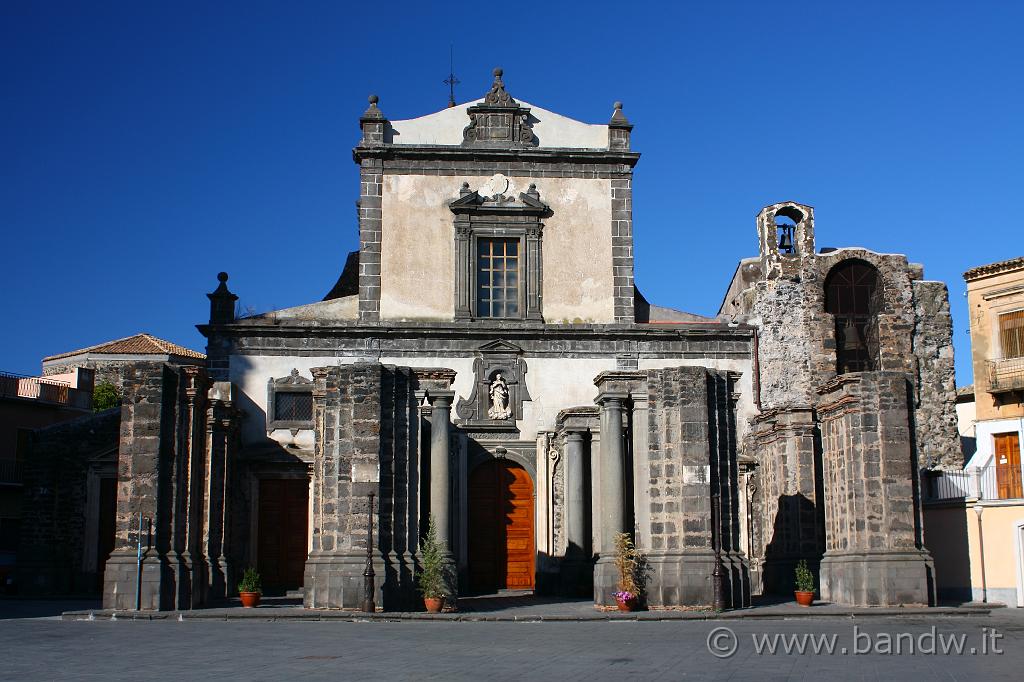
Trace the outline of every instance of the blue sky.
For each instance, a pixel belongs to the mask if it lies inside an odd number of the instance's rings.
[[[634,125],[633,148],[643,153],[633,185],[637,284],[652,302],[704,314],[714,314],[737,261],[757,251],[754,217],[762,205],[790,199],[816,206],[818,246],[859,246],[905,254],[951,288],[959,384],[971,382],[963,273],[969,267],[1024,254],[1019,201],[1024,181],[1024,11],[1022,3],[910,2],[791,3],[743,2],[354,3],[4,2],[0,5],[0,230],[5,258],[0,273],[7,333],[0,335],[0,370],[35,374],[42,356],[144,331],[202,350],[205,342],[193,325],[205,321],[217,271],[227,270],[242,304],[262,311],[319,300],[335,282],[347,252],[358,247],[354,209],[359,185],[351,154],[368,93],[377,93],[384,113],[393,119],[421,116],[446,106],[449,44],[454,45],[459,102],[485,93],[493,66],[501,65],[512,96],[586,122],[606,123],[618,99]]]

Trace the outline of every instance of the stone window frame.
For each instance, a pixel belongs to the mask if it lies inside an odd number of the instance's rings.
[[[268,433],[276,429],[308,430],[313,428],[313,419],[307,420],[289,420],[277,419],[275,414],[276,406],[276,394],[281,393],[308,393],[312,398],[313,386],[313,381],[300,375],[297,369],[293,368],[289,376],[281,378],[275,378],[271,377],[268,381],[267,405],[266,410]]]
[[[543,218],[550,215],[550,208],[540,200],[535,185],[531,184],[528,190],[514,198],[499,194],[488,198],[470,190],[464,182],[459,198],[448,204],[455,215],[454,226],[456,275],[455,280],[455,320],[542,321],[543,233]],[[477,289],[477,251],[479,238],[511,238],[519,240],[520,267],[519,280],[520,315],[514,317],[493,318],[478,316],[476,295]]]

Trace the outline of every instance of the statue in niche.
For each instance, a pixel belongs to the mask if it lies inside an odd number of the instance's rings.
[[[491,419],[500,420],[509,419],[512,415],[512,411],[510,407],[510,392],[507,384],[499,371],[491,383],[489,389],[489,393],[491,406],[488,410],[488,415]]]

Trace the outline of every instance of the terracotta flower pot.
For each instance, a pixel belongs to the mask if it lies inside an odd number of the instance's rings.
[[[444,603],[444,598],[442,597],[435,598],[425,597],[424,602],[427,611],[431,613],[440,613]]]
[[[636,610],[638,605],[638,599],[635,597],[626,600],[616,599],[617,606],[620,611],[631,612]]]
[[[259,605],[261,598],[261,593],[257,592],[240,592],[239,596],[244,608],[253,608]]]
[[[798,604],[803,607],[809,607],[813,604],[815,591],[795,591],[795,597]]]

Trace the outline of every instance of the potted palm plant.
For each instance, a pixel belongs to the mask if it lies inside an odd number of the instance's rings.
[[[637,609],[641,601],[646,581],[645,558],[637,549],[629,533],[618,533],[615,538],[615,564],[619,573],[619,590],[612,594],[620,611],[633,611]]]
[[[239,582],[237,588],[243,607],[248,608],[253,608],[258,606],[260,602],[262,593],[260,576],[255,568],[251,567],[245,570],[242,580]]]
[[[446,578],[446,568],[444,560],[444,548],[438,541],[433,515],[429,518],[426,536],[421,548],[421,568],[417,576],[418,587],[424,599],[424,604],[428,612],[433,613],[440,612],[448,595],[448,586]]]
[[[810,607],[814,601],[815,580],[814,575],[807,565],[806,560],[801,559],[797,564],[795,568],[795,597],[798,604],[803,607]]]

